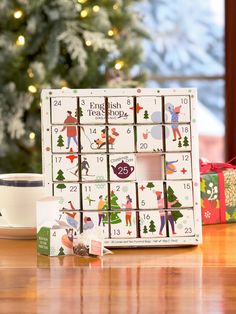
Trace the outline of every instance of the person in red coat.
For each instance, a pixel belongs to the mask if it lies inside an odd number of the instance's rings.
[[[67,132],[67,145],[66,149],[69,149],[70,147],[71,138],[73,138],[74,141],[76,145],[78,145],[77,138],[77,127],[74,125],[65,125],[60,132],[63,132],[66,128]],[[77,119],[76,118],[72,116],[72,112],[71,111],[67,111],[68,115],[64,122],[64,124],[73,124],[77,123]]]

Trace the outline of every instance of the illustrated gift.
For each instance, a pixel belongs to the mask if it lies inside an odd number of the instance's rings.
[[[202,220],[203,224],[208,224],[227,223],[236,222],[236,197],[235,199],[236,191],[236,166],[226,163],[214,163],[204,162],[200,160],[201,178],[200,184],[201,186],[201,198],[202,216]]]
[[[195,89],[104,89],[42,90],[42,138],[43,168],[46,194],[59,197],[62,219],[66,225],[60,227],[73,228],[80,233],[99,229],[104,239],[104,247],[134,247],[188,245],[196,245],[202,242],[198,149],[198,137],[196,127],[197,94]]]

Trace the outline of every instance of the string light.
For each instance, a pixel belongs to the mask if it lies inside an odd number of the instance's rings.
[[[87,41],[85,42],[86,46],[91,46],[92,44],[93,43],[89,40],[85,40]]]
[[[93,6],[93,12],[99,12],[100,8],[98,5],[94,5],[96,6]]]
[[[19,19],[23,16],[23,12],[20,10],[18,10],[14,12],[13,15],[15,19]]]
[[[109,36],[113,36],[114,35],[114,31],[113,30],[109,30],[108,33]]]
[[[60,85],[63,89],[63,87],[67,87],[68,85],[67,81],[65,80],[60,80]]]
[[[78,0],[79,3],[82,4],[86,3],[88,1],[86,0]]]
[[[27,72],[29,77],[32,78],[34,77],[34,74],[31,68],[28,68]]]
[[[36,93],[37,92],[37,88],[33,85],[29,85],[31,86],[28,86],[28,91],[31,93]]]
[[[119,5],[117,3],[113,5],[113,10],[118,10],[119,9]]]
[[[16,41],[16,45],[19,46],[23,46],[25,43],[25,39],[23,35],[19,35]]]
[[[116,70],[121,70],[122,69],[124,65],[124,61],[120,60],[116,62],[114,67],[115,67]]]
[[[34,140],[36,136],[37,135],[33,132],[30,132],[29,137],[30,140]]]
[[[85,9],[81,11],[80,14],[82,18],[84,18],[88,16],[88,11],[89,10]]]

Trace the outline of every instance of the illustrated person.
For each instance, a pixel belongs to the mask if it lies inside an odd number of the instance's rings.
[[[172,104],[169,104],[168,109],[171,115],[171,124],[173,135],[173,141],[176,141],[178,134],[178,136],[179,141],[182,137],[181,134],[179,130],[179,117],[181,106],[182,105],[174,107]]]
[[[159,231],[159,235],[163,235],[162,231],[165,226],[165,221],[166,215],[165,217],[165,212],[166,211],[163,210],[159,211],[161,222],[160,230]],[[167,215],[168,221],[169,221],[171,226],[172,234],[176,234],[175,229],[175,225],[174,225],[175,223],[173,217],[171,213],[171,211],[168,211]]]
[[[162,191],[156,191],[155,193],[157,197],[157,208],[164,208],[164,199],[162,197]]]
[[[99,149],[105,145],[106,143],[106,129],[102,129],[101,132],[101,134],[100,139],[99,137],[96,141],[95,139],[94,141],[97,145],[98,150]]]
[[[69,149],[70,147],[71,138],[73,138],[74,141],[76,145],[78,145],[77,138],[77,127],[74,125],[65,125],[61,130],[60,132],[63,132],[65,129],[67,132],[67,145],[66,149]],[[72,124],[77,122],[77,120],[76,118],[72,116],[72,112],[71,111],[67,111],[67,117],[64,121],[64,124]]]
[[[85,216],[84,219],[83,230],[85,230],[92,229],[94,226],[94,224],[91,218],[92,217],[89,217]]]
[[[106,225],[104,224],[103,220],[105,217],[104,213],[103,212],[103,208],[108,201],[107,199],[103,200],[103,196],[101,194],[99,197],[98,207],[97,205],[98,209],[98,215],[99,219],[98,226],[102,225],[101,224],[102,221],[103,223],[103,227],[104,226]]]
[[[128,223],[130,227],[131,226],[131,222],[132,210],[131,212],[132,206],[132,200],[129,194],[128,196],[127,194],[126,199],[126,203],[122,205],[124,205],[126,209],[126,214],[125,218],[126,222],[126,226],[128,226]]]
[[[87,177],[88,173],[90,167],[86,157],[84,157],[82,162],[81,165],[81,173],[84,169],[86,172],[86,174],[85,174]]]
[[[116,139],[117,136],[118,138],[119,134],[114,127],[113,129],[112,127],[111,131],[111,135],[109,135],[108,139],[108,143],[112,145],[113,145]]]

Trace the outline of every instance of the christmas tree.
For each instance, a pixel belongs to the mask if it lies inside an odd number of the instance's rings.
[[[145,186],[151,190],[154,186],[155,187],[156,186],[152,183],[154,182],[147,182],[149,183]]]
[[[144,113],[144,119],[149,119],[149,115],[147,110],[145,110]]]
[[[182,144],[180,140],[179,139],[178,146],[180,149],[182,146]]]
[[[121,208],[117,202],[118,200],[118,198],[114,192],[115,191],[111,191],[110,196],[110,209],[113,210],[117,210],[110,213],[110,223],[112,224],[116,224],[121,222],[122,221],[119,216],[118,214],[121,212],[117,211],[118,210]],[[105,215],[103,222],[104,223],[108,223],[108,215]],[[103,208],[103,210],[107,210],[108,208],[108,204],[106,203]]]
[[[58,177],[57,175],[56,180],[63,181],[65,179],[64,174],[64,173],[60,168],[58,172],[57,171]]]
[[[187,137],[188,136],[184,136],[183,142],[183,146],[186,147],[190,146],[189,145],[189,141]]]
[[[59,256],[65,255],[63,247],[60,247],[58,255]]]
[[[148,230],[146,224],[143,229],[143,233],[146,234],[148,233]]]
[[[182,206],[182,205],[178,200],[175,194],[174,195],[174,190],[170,187],[172,186],[168,186],[167,195],[168,207],[173,207],[178,208]]]
[[[59,135],[58,138],[57,142],[57,146],[61,148],[62,147],[64,146],[64,141],[62,135]]]
[[[40,99],[40,92],[42,88],[76,88],[119,87],[130,87],[138,85],[143,79],[140,66],[142,53],[141,39],[145,37],[144,28],[141,24],[141,16],[133,9],[137,2],[133,0],[126,1],[116,0],[106,1],[94,0],[42,0],[38,1],[22,0],[10,1],[4,0],[0,2],[0,27],[1,31],[0,42],[0,143],[1,147],[0,158],[0,172],[41,172]]]
[[[61,191],[66,188],[66,185],[63,183],[59,183],[61,184],[57,184],[56,187],[56,188],[61,190]]]
[[[149,228],[149,232],[153,233],[152,234],[156,231],[156,227],[153,220],[151,220],[150,223]]]

